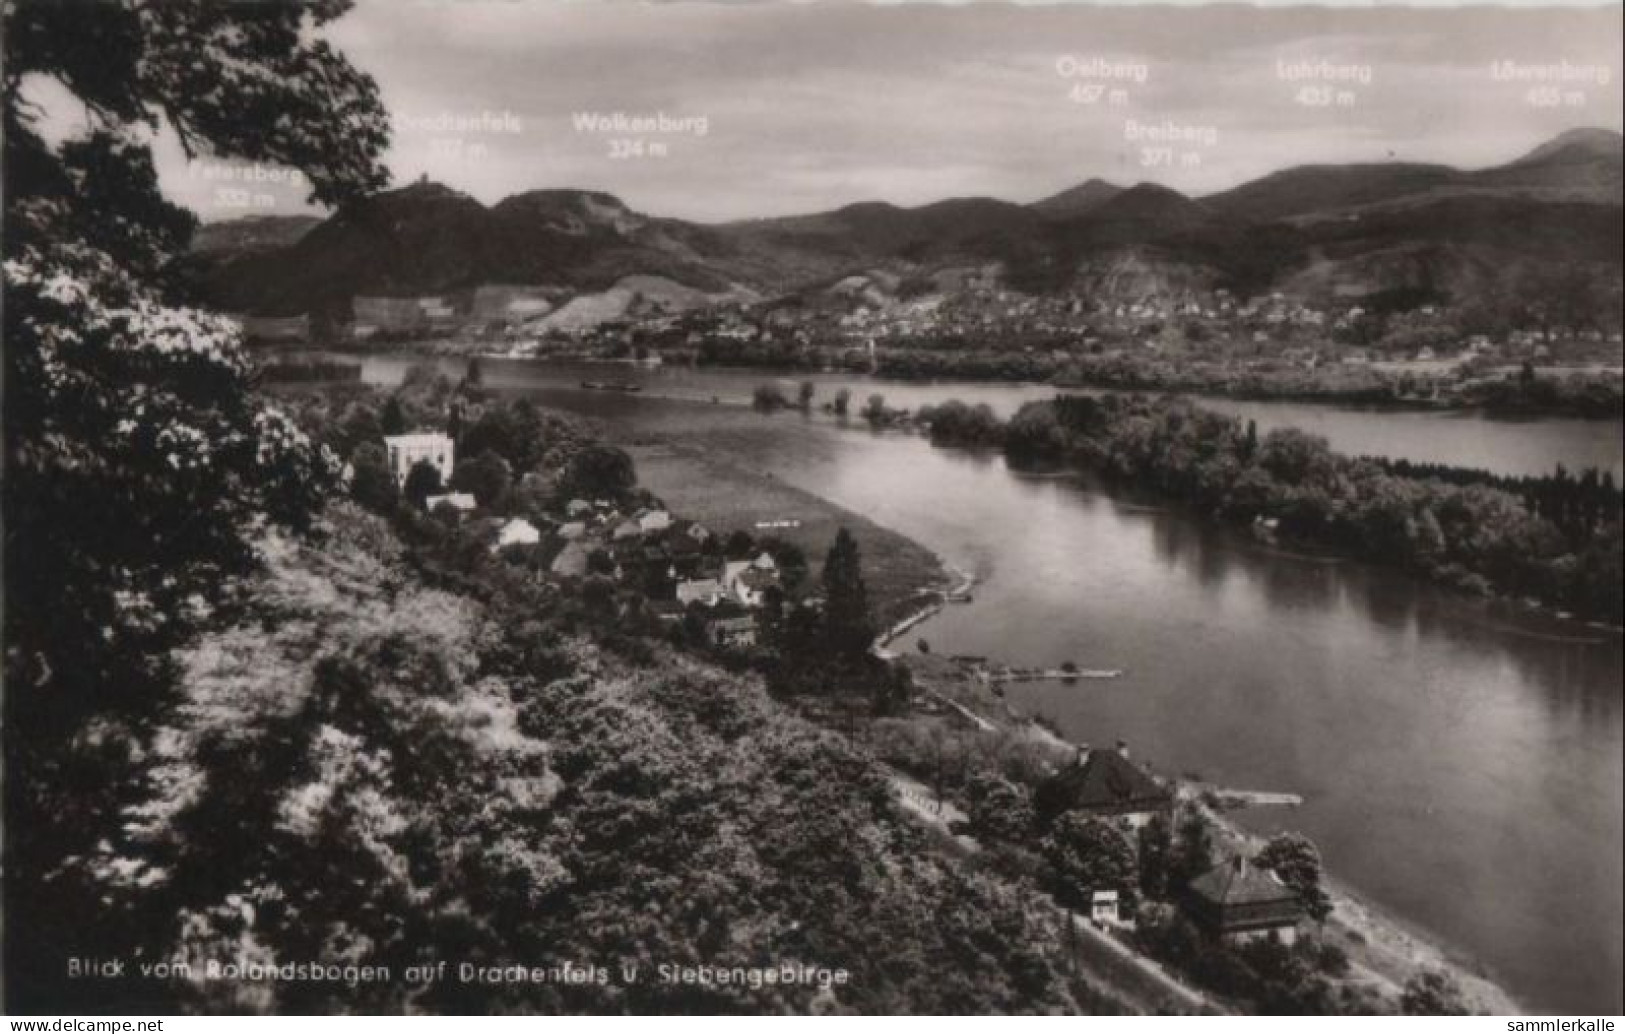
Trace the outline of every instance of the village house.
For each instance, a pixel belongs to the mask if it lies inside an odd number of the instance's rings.
[[[1037,789],[1033,804],[1040,820],[1046,825],[1065,812],[1080,811],[1094,818],[1126,822],[1131,829],[1138,830],[1157,817],[1171,822],[1174,799],[1173,792],[1129,760],[1127,745],[1120,742],[1116,750],[1091,750],[1086,747],[1080,748],[1078,759],[1054,775]]]
[[[487,320],[499,319],[511,325],[546,314],[552,310],[552,305],[547,298],[545,289],[518,285],[486,285],[477,286],[473,291],[470,307],[471,314],[478,319]]]
[[[589,568],[590,548],[580,540],[567,543],[550,565],[550,571],[554,576],[583,578],[587,573]]]
[[[627,518],[616,523],[611,532],[611,538],[615,541],[622,541],[639,537],[644,533],[639,521],[631,518]]]
[[[590,502],[580,499],[572,499],[566,505],[566,514],[572,518],[586,518],[592,515],[593,507]]]
[[[454,470],[454,441],[448,436],[438,432],[427,432],[389,436],[385,436],[384,441],[391,471],[395,477],[398,485],[404,486],[411,469],[419,462],[427,462],[437,470],[443,483],[450,480]]]
[[[731,649],[754,647],[757,643],[757,626],[754,616],[747,614],[733,617],[716,617],[706,623],[706,633],[711,642],[720,647]]]
[[[1296,892],[1284,884],[1274,872],[1252,864],[1241,853],[1192,880],[1181,903],[1193,922],[1209,936],[1232,942],[1242,942],[1274,935],[1287,945],[1294,942],[1302,912],[1301,902]]]
[[[422,309],[415,298],[368,296],[359,296],[352,297],[351,304],[356,336],[366,336],[381,331],[394,333],[420,331],[426,322]]]
[[[724,596],[723,584],[716,578],[685,579],[678,581],[675,588],[675,598],[680,604],[700,603],[710,607],[716,605]]]
[[[727,592],[743,605],[754,608],[763,605],[766,591],[779,585],[779,573],[775,562],[770,554],[764,551],[755,560],[729,561],[724,566],[722,582]]]
[[[425,497],[425,509],[431,513],[441,506],[447,506],[461,514],[466,514],[476,509],[477,503],[474,496],[468,493],[453,493],[432,495]]]

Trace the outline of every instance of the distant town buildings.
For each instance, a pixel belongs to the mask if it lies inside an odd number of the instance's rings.
[[[1091,892],[1090,909],[1090,920],[1098,925],[1112,925],[1120,922],[1120,896],[1117,890],[1095,890]]]
[[[725,593],[721,581],[713,577],[680,580],[675,586],[675,598],[682,604],[698,603],[708,606],[714,606],[724,597]]]

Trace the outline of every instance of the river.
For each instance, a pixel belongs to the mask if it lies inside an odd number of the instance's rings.
[[[1333,872],[1363,896],[1480,961],[1522,1001],[1540,1012],[1621,1012],[1622,931],[1625,927],[1623,648],[1619,634],[1468,602],[1390,572],[1286,556],[1176,512],[1130,504],[1081,479],[1027,476],[1008,470],[1001,457],[935,449],[922,439],[786,412],[767,418],[735,404],[770,374],[735,371],[630,370],[486,360],[486,384],[599,418],[626,435],[686,438],[870,517],[930,547],[980,579],[973,604],[950,607],[897,645],[923,635],[940,650],[986,654],[1019,663],[1125,669],[1120,681],[1013,686],[1012,702],[1054,719],[1073,740],[1100,744],[1126,739],[1137,758],[1234,787],[1302,794],[1306,804],[1295,810],[1242,813],[1256,829],[1290,826],[1314,838]],[[1499,422],[1468,415],[1328,409],[1305,404],[1211,403],[1257,420],[1262,428],[1296,424],[1325,435],[1339,449],[1529,473],[1594,465],[1620,473],[1620,423],[1563,421]],[[918,385],[816,376],[820,399],[842,386],[907,407],[958,396],[1006,412],[1053,389],[1007,384]],[[638,379],[648,387],[638,396],[582,391],[582,379]],[[366,380],[393,383],[409,360],[368,358]]]

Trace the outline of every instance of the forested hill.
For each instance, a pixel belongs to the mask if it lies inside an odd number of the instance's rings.
[[[1303,300],[1349,299],[1403,289],[1466,304],[1520,288],[1552,264],[1617,275],[1622,236],[1620,136],[1612,131],[1575,129],[1505,164],[1476,170],[1392,162],[1293,166],[1208,197],[1189,197],[1153,182],[1121,187],[1094,179],[1029,205],[985,197],[949,199],[911,208],[873,200],[809,215],[705,225],[638,212],[613,196],[589,189],[530,190],[488,206],[448,185],[422,181],[352,202],[315,227],[263,220],[239,233],[217,224],[203,233],[187,267],[207,300],[228,311],[348,319],[354,295],[419,296],[472,291],[480,285],[532,285],[564,297],[607,290],[629,277],[660,277],[687,303],[817,293],[848,275],[881,269],[950,291],[972,271],[993,267],[1008,287],[1031,293],[1079,291],[1138,298],[1147,283],[1250,294],[1277,290]],[[1118,287],[1100,281],[1100,270],[1129,261],[1152,279]]]

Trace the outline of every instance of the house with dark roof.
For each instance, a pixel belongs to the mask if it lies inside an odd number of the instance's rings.
[[[729,561],[724,566],[722,581],[725,589],[743,605],[754,608],[763,605],[768,590],[780,586],[779,573],[776,564],[770,553],[764,551],[754,560]]]
[[[1158,815],[1170,823],[1175,799],[1172,790],[1130,761],[1126,745],[1120,743],[1115,751],[1080,749],[1078,760],[1060,770],[1039,786],[1034,796],[1034,806],[1041,824],[1047,825],[1066,812],[1076,810],[1100,819],[1125,821],[1136,831]]]
[[[1303,910],[1299,896],[1272,871],[1255,865],[1239,854],[1192,880],[1182,899],[1182,906],[1195,924],[1210,936],[1235,943],[1274,935],[1287,944],[1294,942]]]

